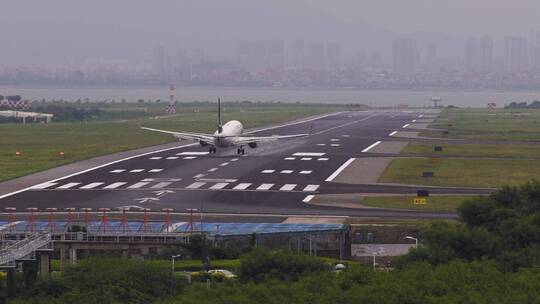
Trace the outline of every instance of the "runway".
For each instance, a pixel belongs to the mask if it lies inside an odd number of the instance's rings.
[[[419,114],[408,112],[360,111],[340,113],[265,129],[252,133],[259,136],[310,133],[309,137],[263,144],[255,149],[246,148],[246,155],[236,155],[236,149],[218,149],[217,154],[209,154],[207,147],[179,143],[179,147],[145,154],[101,166],[97,168],[38,185],[20,192],[0,198],[0,208],[15,207],[20,211],[32,206],[43,210],[49,207],[64,208],[68,207],[97,209],[102,207],[111,208],[128,207],[134,210],[144,208],[155,210],[170,208],[180,212],[192,207],[210,213],[247,214],[310,215],[413,218],[436,218],[455,217],[454,213],[445,213],[375,209],[353,209],[310,205],[306,203],[316,194],[355,193],[414,193],[420,188],[402,186],[341,184],[332,181],[352,158],[369,156],[369,149],[406,124],[417,118]],[[440,188],[434,187],[429,190],[434,193],[479,193],[480,189]]]

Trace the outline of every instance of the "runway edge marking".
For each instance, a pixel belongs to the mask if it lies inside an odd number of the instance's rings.
[[[355,160],[355,158],[351,158],[348,160],[343,164],[331,175],[324,181],[329,182],[330,182],[334,179],[348,166]]]
[[[378,141],[374,143],[363,150],[360,152],[365,153],[367,152],[381,143],[383,141]]]

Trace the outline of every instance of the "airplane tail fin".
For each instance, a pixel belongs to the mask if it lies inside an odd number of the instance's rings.
[[[222,126],[221,108],[220,98],[218,98],[218,133],[221,133],[223,129]]]

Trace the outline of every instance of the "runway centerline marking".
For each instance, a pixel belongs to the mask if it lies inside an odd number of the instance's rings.
[[[308,161],[313,159],[310,157],[305,157],[300,159],[303,161]]]
[[[229,162],[225,162],[223,163],[222,163],[218,166],[225,166],[229,165]]]
[[[92,189],[101,185],[105,183],[102,182],[93,182],[95,183],[91,183],[81,187],[78,189]]]
[[[240,160],[238,158],[234,158],[230,160],[230,162],[234,162]]]
[[[114,183],[113,183],[109,185],[104,187],[103,189],[115,189],[128,183],[126,182],[116,182]]]
[[[109,171],[109,173],[121,173],[127,170],[124,169],[117,169]]]
[[[339,144],[331,144],[332,147],[338,147],[341,145]]]
[[[153,160],[159,160],[163,158],[164,157],[151,157],[148,159]]]
[[[299,174],[310,174],[314,171],[310,170],[303,170],[305,171],[300,171]]]
[[[209,169],[208,168],[207,172],[213,172],[218,170],[218,168],[214,168],[216,167]]]
[[[170,160],[174,160],[180,158],[176,156],[170,156],[172,157],[168,157],[165,159]]]
[[[348,160],[343,164],[333,173],[324,181],[329,182],[330,182],[334,179],[348,166],[355,160],[355,158],[351,158]]]
[[[131,173],[139,173],[145,171],[145,169],[134,169],[129,171]]]
[[[276,170],[272,170],[269,169],[261,171],[261,173],[266,174],[274,173],[275,171]]]
[[[397,132],[398,131],[394,131],[390,133],[389,136],[392,136],[396,134]]]
[[[154,173],[155,173],[163,171],[163,169],[152,169],[147,172]]]
[[[182,159],[187,160],[195,159],[198,157],[194,156],[185,156],[187,157],[183,157]]]
[[[314,152],[296,152],[298,153],[294,153],[293,156],[305,156],[318,157],[326,155],[326,153]]]
[[[258,187],[257,186],[256,190],[267,190],[271,189],[274,185],[275,184],[264,183],[262,184]]]
[[[330,159],[328,158],[319,158],[316,160],[321,161],[327,161]]]
[[[307,203],[313,199],[314,197],[314,195],[307,195],[302,201],[302,202]]]
[[[294,160],[297,158],[293,157],[285,157],[284,160]]]
[[[308,185],[302,190],[308,192],[312,192],[316,191],[319,187],[319,185],[315,185],[312,184]]]
[[[340,139],[333,138],[329,141],[336,142],[340,141]]]
[[[285,174],[290,174],[294,172],[293,170],[283,170],[281,171],[280,172],[280,173]]]
[[[381,143],[381,141],[378,141],[374,143],[363,150],[360,152],[365,153],[367,152]]]
[[[127,187],[129,189],[137,189],[142,187],[150,183],[148,182],[140,182],[136,183],[132,185]]]
[[[316,145],[318,146],[325,146],[327,145],[323,143],[319,143],[319,144]]]

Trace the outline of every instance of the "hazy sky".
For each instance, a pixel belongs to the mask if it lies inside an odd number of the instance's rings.
[[[243,40],[297,39],[340,42],[349,49],[387,49],[390,41],[397,36],[419,31],[426,32],[444,32],[454,37],[465,37],[470,35],[491,34],[495,39],[509,34],[526,35],[532,30],[540,29],[540,0],[353,0],[122,0],[0,0],[3,15],[0,19],[0,35],[2,42],[0,53],[0,63],[5,65],[18,64],[79,62],[86,59],[113,59],[140,60],[149,58],[155,44],[162,44],[171,49],[197,47],[205,47],[211,55],[230,55],[236,43]]]

